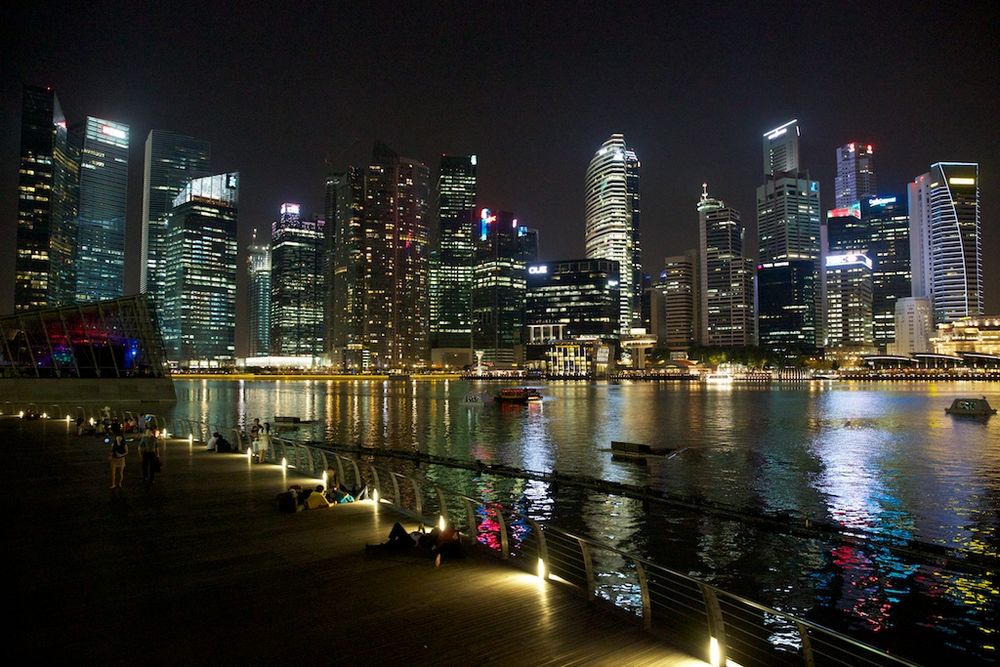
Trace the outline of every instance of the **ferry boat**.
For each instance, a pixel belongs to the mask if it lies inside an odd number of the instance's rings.
[[[542,396],[536,389],[527,387],[512,387],[510,388],[502,388],[495,398],[495,401],[499,403],[518,404],[527,404],[542,401]]]
[[[997,409],[992,408],[985,397],[979,398],[956,398],[950,407],[944,409],[946,413],[955,416],[967,416],[986,417],[997,413]]]
[[[703,381],[709,384],[732,384],[734,380],[734,377],[730,372],[720,372],[710,373],[702,376]]]

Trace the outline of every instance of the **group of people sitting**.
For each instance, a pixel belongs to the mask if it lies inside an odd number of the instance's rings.
[[[442,559],[464,558],[460,532],[452,526],[448,526],[442,530],[436,527],[427,533],[421,523],[417,531],[408,531],[397,521],[393,526],[386,541],[379,544],[366,544],[365,549],[366,556],[382,554],[399,555],[407,555],[411,554],[434,559],[436,566],[440,566]]]

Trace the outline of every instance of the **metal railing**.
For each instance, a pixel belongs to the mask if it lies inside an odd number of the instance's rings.
[[[511,506],[476,499],[432,482],[421,471],[419,462],[341,453],[332,447],[321,447],[273,434],[265,459],[319,477],[332,468],[342,484],[368,488],[375,501],[391,503],[397,511],[426,525],[451,524],[465,536],[512,564],[545,579],[555,578],[569,584],[594,603],[605,605],[631,616],[646,629],[714,665],[804,665],[808,667],[831,665],[912,665],[916,664],[833,630],[732,593],[639,556],[550,525],[543,525]],[[213,432],[233,432],[242,453],[249,445],[241,428],[178,418],[174,426],[175,435],[204,442]]]

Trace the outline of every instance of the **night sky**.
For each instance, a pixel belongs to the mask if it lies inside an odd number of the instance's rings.
[[[128,123],[132,131],[126,293],[138,288],[143,143],[150,128],[171,129],[211,141],[214,171],[241,171],[240,246],[244,248],[254,227],[265,230],[283,201],[297,201],[321,215],[326,165],[365,164],[377,137],[403,155],[423,160],[435,171],[440,153],[479,154],[480,204],[512,211],[540,232],[541,254],[546,260],[584,255],[584,172],[593,153],[610,134],[621,131],[642,161],[642,231],[645,270],[658,273],[663,257],[697,245],[696,203],[705,180],[713,194],[740,210],[754,237],[755,187],[762,181],[761,134],[794,117],[801,123],[802,163],[821,183],[824,209],[833,207],[834,148],[853,139],[873,143],[880,192],[904,194],[906,182],[940,160],[980,162],[987,310],[1000,312],[1000,29],[1000,3],[660,3],[546,3],[538,8],[525,3],[273,3],[50,3],[34,1],[5,7],[3,15],[0,170],[0,313],[12,310],[21,83],[53,86],[71,123],[88,114]]]

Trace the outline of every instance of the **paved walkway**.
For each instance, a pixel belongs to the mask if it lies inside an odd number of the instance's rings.
[[[642,665],[705,665],[652,639],[637,627],[591,605],[554,582],[546,583],[489,557],[475,556],[434,569],[432,562],[403,557],[365,558],[363,544],[383,540],[396,518],[388,506],[359,503],[292,515],[279,514],[273,506],[274,494],[300,479],[271,465],[251,466],[239,455],[209,453],[178,439],[168,442],[163,473],[152,488],[144,488],[135,450],[129,455],[124,490],[128,511],[112,507],[103,441],[90,437],[77,438],[67,423],[0,417],[0,437],[6,448],[1,474],[6,498],[5,537],[14,592],[10,598],[16,655],[67,660],[75,663],[230,664],[363,665],[367,664]]]

